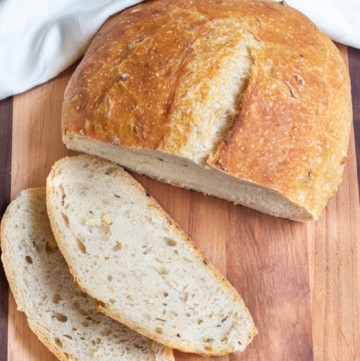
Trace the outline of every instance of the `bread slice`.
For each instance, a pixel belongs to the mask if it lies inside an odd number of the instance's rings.
[[[76,288],[71,275],[53,237],[46,211],[45,188],[24,190],[9,206],[1,223],[1,234],[2,262],[19,310],[24,311],[28,319],[29,325],[33,331],[46,346],[61,360],[113,360],[136,361],[140,360],[153,361],[169,361],[174,360],[171,350],[154,342],[106,316],[97,312],[92,300]]]
[[[110,18],[96,35],[83,59],[71,78],[65,92],[62,116],[63,141],[68,148],[108,159],[129,169],[165,182],[216,196],[272,215],[300,221],[316,220],[341,181],[346,159],[352,122],[351,92],[348,71],[338,49],[309,19],[283,2],[250,0],[205,1],[201,0],[156,0],[142,3]]]
[[[101,311],[143,334],[165,345],[182,351],[210,355],[222,355],[245,349],[256,333],[252,319],[241,298],[229,283],[204,257],[195,247],[193,243],[140,184],[119,166],[96,157],[81,155],[60,160],[53,167],[47,181],[47,206],[52,228],[59,246],[79,286],[92,297],[98,300],[98,306]]]

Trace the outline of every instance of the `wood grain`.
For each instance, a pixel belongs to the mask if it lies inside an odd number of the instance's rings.
[[[307,231],[310,274],[310,282],[312,293],[312,300],[314,357],[315,361],[360,360],[360,320],[359,316],[360,286],[360,265],[359,254],[360,228],[359,197],[355,151],[354,132],[352,132],[350,142],[348,159],[342,183],[336,195],[330,202],[318,222],[307,224]],[[345,62],[348,63],[348,55],[346,46],[338,45]],[[354,105],[357,101],[354,97]]]
[[[11,169],[11,161],[12,139],[12,119],[13,103],[13,99],[14,98],[10,97],[0,102],[0,121],[1,125],[0,130],[0,194],[0,215],[3,214],[8,204],[10,199],[11,179],[10,175]]]
[[[250,210],[235,206],[230,212],[232,224],[227,255],[228,265],[228,277],[243,296],[249,306],[259,330],[259,334],[243,357],[239,355],[232,355],[230,360],[295,360],[308,361],[313,360],[312,351],[310,296],[306,239],[306,225],[275,218]]]
[[[221,358],[223,361],[232,360],[280,360],[291,359],[301,361],[312,361],[310,295],[306,240],[306,226],[285,220],[261,214],[243,207],[233,205],[228,202],[194,192],[169,186],[141,176],[135,175],[195,241],[209,259],[224,273],[243,296],[255,319],[259,333],[251,347],[244,354]],[[60,77],[26,94],[15,97],[13,123],[12,197],[24,188],[44,184],[45,178],[53,162],[67,153],[60,139],[60,110],[63,91],[70,71]],[[25,325],[25,319],[23,315],[15,311],[14,301],[11,297],[9,312],[9,360],[17,360],[25,354],[32,360],[39,360],[41,353],[47,353]],[[185,361],[206,360],[200,356],[177,353],[177,360]],[[22,342],[11,342],[16,339]],[[281,340],[286,340],[286,346]],[[51,359],[50,353],[46,358]]]
[[[351,80],[352,91],[353,107],[353,112],[354,120],[353,122],[354,126],[355,150],[357,162],[357,174],[358,186],[360,179],[360,50],[350,48],[348,49],[349,59],[349,64]]]
[[[254,317],[259,333],[245,353],[216,359],[224,361],[312,361],[360,361],[359,306],[360,301],[359,198],[354,136],[352,136],[347,167],[339,191],[317,223],[301,224],[268,216],[212,197],[207,197],[196,192],[172,187],[139,175],[135,176],[191,236],[209,259],[227,276],[243,297]],[[14,97],[13,106],[11,197],[15,196],[21,189],[44,184],[46,176],[53,162],[68,153],[60,139],[60,114],[63,91],[73,69],[69,69],[55,79],[24,94]],[[17,311],[12,296],[10,296],[8,315],[8,360],[15,361],[55,360],[28,328],[25,317]],[[350,53],[350,64],[356,69],[352,71],[353,87],[358,97],[360,90],[360,67],[359,52]],[[177,361],[207,361],[203,357],[175,352]],[[355,128],[359,129],[359,101],[355,100],[354,113]],[[340,47],[344,60],[348,60],[347,48]],[[0,168],[5,169],[2,158]],[[1,297],[5,294],[0,287]],[[0,332],[4,329],[2,322]]]
[[[43,185],[53,163],[58,159],[70,153],[62,143],[61,136],[61,110],[64,91],[67,83],[75,67],[69,69],[51,81],[35,88],[26,93],[14,97],[13,122],[12,161],[11,194],[12,199],[21,189]]]
[[[35,88],[26,93],[14,97],[13,112],[13,126],[11,192],[12,199],[24,188],[40,186],[45,184],[45,180],[50,168],[55,161],[69,153],[62,143],[60,135],[60,126],[61,104],[65,87],[74,68],[71,68],[50,82]],[[28,327],[24,314],[17,311],[12,294],[9,299],[8,356],[9,361],[47,361],[58,360],[40,342]]]
[[[11,178],[10,174],[11,168],[11,152],[12,130],[12,110],[13,100],[11,96],[0,103],[0,184],[0,216],[1,218],[10,200]],[[3,269],[1,266],[0,273],[0,361],[6,361],[7,357],[8,333],[7,334],[8,322],[8,286]]]

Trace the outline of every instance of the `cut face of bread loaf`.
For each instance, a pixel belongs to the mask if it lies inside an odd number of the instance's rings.
[[[352,117],[350,83],[347,70],[339,52],[327,36],[322,33],[303,15],[286,5],[270,1],[252,0],[203,1],[199,0],[159,0],[136,6],[109,19],[96,36],[84,58],[72,77],[66,89],[62,115],[63,140],[69,148],[103,157],[133,170],[172,184],[197,190],[277,216],[302,221],[317,219],[341,180],[347,152]]]
[[[203,256],[184,233],[137,181],[116,164],[88,155],[61,159],[53,167],[47,181],[47,204],[52,227],[59,246],[79,286],[92,297],[98,300],[98,306],[101,311],[143,334],[168,346],[182,351],[210,355],[221,355],[244,349],[256,333],[252,319],[241,298],[228,282]]]
[[[27,317],[30,327],[43,343],[61,360],[109,360],[136,361],[140,360],[155,361],[169,361],[174,360],[171,350],[141,335],[97,311],[94,305],[94,301],[77,289],[63,257],[58,248],[52,233],[46,210],[45,188],[25,190],[11,203],[6,212],[1,225],[1,236],[2,262],[19,310],[24,311]]]

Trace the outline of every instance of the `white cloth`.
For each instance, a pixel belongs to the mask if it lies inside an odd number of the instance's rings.
[[[360,0],[287,0],[286,3],[300,11],[308,17],[323,31],[328,34],[330,38],[337,42],[351,46],[360,49]]]
[[[142,1],[140,0],[0,0],[0,99],[15,94],[23,92],[54,77],[70,65],[83,54],[93,36],[105,20],[111,15],[127,7]],[[334,40],[349,45],[360,48],[360,0],[287,0],[287,3],[303,12]]]
[[[0,0],[0,99],[15,94],[23,92],[54,77],[69,66],[83,54],[93,36],[100,27],[109,16],[125,8],[140,2],[140,0]]]

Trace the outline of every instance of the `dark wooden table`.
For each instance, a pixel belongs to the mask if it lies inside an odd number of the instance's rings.
[[[360,235],[359,179],[360,175],[360,51],[339,45],[340,50],[350,70],[352,85],[354,113],[354,131],[351,138],[348,161],[343,181],[336,196],[332,199],[318,222],[303,224],[275,218],[220,200],[190,191],[179,189],[142,177],[137,177],[191,236],[212,262],[224,273],[243,296],[253,315],[260,333],[245,353],[221,358],[221,360],[276,361],[360,361]],[[74,68],[72,67],[51,81],[32,90],[0,102],[0,218],[10,201],[22,188],[43,185],[52,163],[68,153],[61,141],[60,130],[60,114],[64,88]],[[23,314],[17,311],[1,266],[0,268],[0,361],[24,361],[55,360],[30,331]],[[206,360],[197,356],[176,353],[176,360]]]

